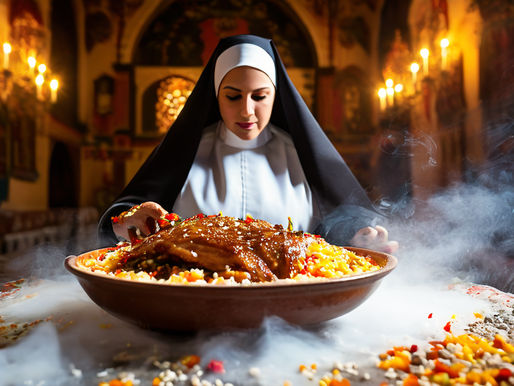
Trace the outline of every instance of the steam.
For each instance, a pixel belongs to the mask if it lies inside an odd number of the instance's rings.
[[[296,327],[276,318],[267,319],[260,328],[251,331],[201,332],[194,334],[164,334],[141,329],[113,317],[91,302],[74,277],[62,269],[63,258],[70,252],[63,246],[44,246],[10,262],[4,274],[12,278],[25,277],[27,281],[20,291],[0,301],[0,315],[4,324],[40,321],[29,333],[0,351],[0,385],[71,385],[94,384],[117,377],[121,371],[131,372],[145,385],[161,372],[152,364],[156,361],[176,361],[186,355],[195,354],[201,356],[203,368],[212,359],[224,361],[226,374],[205,374],[206,379],[220,378],[233,384],[258,385],[281,384],[287,380],[296,385],[313,384],[297,370],[299,365],[318,364],[318,379],[336,363],[356,362],[375,380],[383,380],[383,374],[375,368],[376,355],[395,345],[422,344],[429,339],[437,339],[444,336],[443,326],[452,319],[454,332],[459,333],[474,317],[475,312],[487,314],[493,311],[491,303],[470,296],[448,286],[465,282],[490,284],[506,292],[514,292],[513,264],[514,194],[511,175],[504,169],[488,168],[478,173],[473,183],[455,185],[419,205],[406,206],[399,203],[391,203],[389,208],[396,216],[386,224],[392,239],[399,240],[401,247],[397,254],[399,265],[392,273],[384,278],[376,291],[359,307],[345,315],[317,326]],[[359,379],[354,379],[351,384],[359,385]],[[88,245],[95,245],[91,237]]]

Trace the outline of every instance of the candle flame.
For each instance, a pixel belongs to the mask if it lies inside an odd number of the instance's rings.
[[[38,67],[38,69],[39,73],[43,74],[43,72],[44,74],[47,68],[45,64],[40,64]]]
[[[3,43],[3,50],[4,54],[10,54],[12,51],[12,47],[8,42],[4,42],[6,43]]]
[[[394,88],[395,92],[399,93],[400,92],[403,90],[403,85],[401,84],[396,84]]]
[[[385,88],[380,88],[378,91],[378,96],[381,98],[387,97],[386,96],[387,93]]]
[[[40,74],[36,76],[35,81],[36,85],[41,86],[43,85],[44,81],[44,76],[41,74]]]
[[[410,65],[410,68],[411,72],[416,73],[419,71],[420,67],[418,63],[414,62]]]
[[[51,90],[56,91],[58,89],[59,85],[59,84],[58,80],[54,78],[50,82],[50,86]]]
[[[443,48],[447,48],[449,45],[449,40],[447,38],[443,38],[440,42],[440,46]]]
[[[36,59],[32,56],[30,56],[27,60],[28,63],[30,68],[32,69],[35,68],[36,64]]]
[[[390,78],[386,80],[385,83],[387,88],[392,88],[394,83],[392,79],[391,80]]]
[[[420,51],[420,53],[421,57],[425,59],[428,58],[429,54],[429,50],[426,48],[422,48]]]

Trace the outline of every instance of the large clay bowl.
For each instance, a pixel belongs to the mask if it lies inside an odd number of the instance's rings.
[[[293,324],[302,325],[312,325],[335,318],[352,310],[368,298],[377,287],[381,279],[395,268],[397,260],[394,256],[369,250],[347,247],[358,254],[371,256],[382,268],[378,271],[321,282],[283,283],[262,284],[249,286],[177,285],[131,281],[88,271],[77,264],[82,259],[102,253],[102,250],[96,250],[77,256],[68,256],[65,261],[65,266],[77,279],[90,298],[103,309],[119,318],[146,328],[176,331],[194,331],[206,329],[234,329],[258,327],[266,316],[275,315]]]

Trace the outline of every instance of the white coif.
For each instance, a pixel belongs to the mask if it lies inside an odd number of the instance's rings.
[[[223,122],[219,122],[204,131],[195,159],[184,186],[173,207],[173,211],[184,217],[189,217],[199,213],[216,214],[222,211],[224,215],[242,218],[249,214],[256,218],[264,219],[274,224],[288,225],[288,215],[292,219],[295,230],[311,231],[315,222],[312,195],[292,141],[288,135],[269,124],[258,137],[252,140],[242,140],[224,126]]]
[[[238,67],[249,66],[257,69],[263,72],[268,76],[275,87],[276,87],[276,73],[275,64],[271,56],[262,48],[256,45],[247,43],[243,43],[231,47],[224,51],[218,58],[216,62],[214,74],[214,83],[216,94],[218,96],[219,87],[226,74],[231,70]]]

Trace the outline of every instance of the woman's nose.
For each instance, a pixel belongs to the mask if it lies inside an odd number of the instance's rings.
[[[241,113],[243,117],[248,117],[253,115],[254,113],[254,107],[253,100],[250,98],[243,98],[242,106],[242,110]]]

